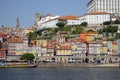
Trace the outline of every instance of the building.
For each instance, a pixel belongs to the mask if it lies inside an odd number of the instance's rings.
[[[80,34],[80,39],[87,41],[91,41],[96,40],[94,39],[98,37],[98,33],[96,32],[83,32],[81,33]]]
[[[19,60],[21,55],[23,54],[23,47],[24,49],[23,44],[23,40],[20,38],[11,38],[10,40],[9,38],[8,46],[8,50],[7,59],[8,61],[15,60]]]
[[[27,53],[28,51],[28,47],[29,39],[28,38],[24,38],[23,41],[23,50],[22,48],[23,53]]]
[[[37,26],[38,24],[37,29],[37,31],[42,30],[40,29],[51,28],[57,27],[56,24],[58,21],[58,19],[56,19],[60,16],[54,16],[49,15],[45,16],[39,19],[41,20],[37,21]]]
[[[87,21],[89,25],[92,24],[103,24],[103,22],[108,21],[110,21],[110,14],[105,12],[89,12],[91,13],[87,13],[86,16],[86,23]]]
[[[71,47],[72,53],[72,55],[77,57],[81,56],[85,56],[87,49],[86,51],[87,47],[86,43],[82,41],[79,39],[74,39],[70,42],[72,43]]]
[[[7,49],[3,48],[1,49],[0,50],[0,60],[5,60],[6,59]]]
[[[108,53],[110,55],[112,54],[113,48],[112,50],[113,46],[112,43],[113,45],[112,41],[108,41],[107,43]]]
[[[90,0],[87,5],[87,13],[92,12],[106,12],[111,13],[111,14],[116,16],[120,16],[120,0]]]
[[[89,46],[89,55],[99,55],[104,54],[103,51],[103,46],[102,42],[88,42]]]
[[[20,38],[13,38],[9,40],[8,47],[8,55],[22,55],[23,51],[23,40]]]
[[[62,45],[57,44],[56,47],[56,55],[59,56],[71,56],[72,55],[71,48],[71,43],[67,43]]]
[[[117,42],[113,42],[112,45],[112,55],[117,55],[118,53],[118,46]]]
[[[41,56],[49,56],[47,53],[47,40],[41,40]]]
[[[73,26],[80,25],[81,24],[79,18],[78,20],[78,16],[70,15],[66,16],[62,16],[58,18],[59,23],[60,22],[62,22],[67,23],[65,25],[69,26]]]
[[[49,56],[54,56],[55,54],[55,41],[51,40],[50,39],[47,43],[47,54],[49,54]]]
[[[87,24],[90,25],[98,25],[103,24],[103,22],[112,20],[111,19],[110,14],[106,12],[90,12],[88,13],[84,14],[86,15],[81,16],[78,18],[80,21],[80,23],[85,22],[89,23]]]
[[[118,52],[119,55],[120,53],[120,40],[117,40]]]
[[[71,15],[67,15],[69,16],[60,16],[62,17],[56,16],[47,16],[40,19],[42,20],[38,21],[38,25],[37,30],[38,31],[42,29],[51,28],[59,27],[55,25],[59,22],[64,22],[66,26],[71,26],[80,25],[81,24],[80,21],[77,16]]]
[[[20,24],[19,19],[17,16],[16,23],[16,29],[17,31],[20,27]]]
[[[117,33],[120,33],[120,26],[119,24]]]
[[[103,54],[106,55],[108,54],[108,47],[107,46],[108,42],[106,38],[104,38],[102,39],[103,49]]]
[[[68,33],[67,31],[58,31],[57,35],[56,36],[56,42],[60,44],[65,44],[63,43],[67,42],[67,38],[66,37]]]

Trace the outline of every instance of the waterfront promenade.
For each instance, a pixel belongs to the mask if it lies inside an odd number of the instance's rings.
[[[60,67],[72,67],[85,68],[119,68],[119,63],[115,63],[103,64],[96,64],[82,63],[78,64],[74,63],[65,63],[67,64],[61,63],[41,63],[36,67],[39,68],[46,68],[51,67],[55,68]]]

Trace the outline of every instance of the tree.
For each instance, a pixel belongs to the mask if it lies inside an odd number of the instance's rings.
[[[99,29],[98,32],[100,34],[104,33],[103,32],[103,29]]]
[[[83,31],[83,27],[79,26],[77,26],[76,29],[76,33],[79,34]]]
[[[27,34],[28,38],[31,40],[38,38],[37,37],[37,32],[31,32]]]
[[[95,32],[91,29],[90,29],[86,32]]]
[[[106,31],[106,37],[110,36],[109,35]]]
[[[69,26],[65,27],[64,26],[64,31],[71,31],[71,27]]]
[[[87,22],[83,22],[79,25],[83,26],[87,26],[89,24]]]
[[[62,28],[66,25],[65,24],[64,22],[59,22],[55,24],[57,25],[56,26],[60,27],[58,28]]]
[[[117,18],[114,22],[114,24],[120,24],[120,22]]]
[[[109,38],[108,41],[114,41],[114,38]]]
[[[105,29],[105,26],[102,30],[101,28],[101,31],[110,33],[113,32],[111,33],[117,32],[118,28],[117,26],[107,26]]]
[[[118,39],[120,39],[120,33],[117,33],[115,38]]]
[[[22,60],[29,61],[33,61],[35,57],[32,53],[25,53],[27,54],[23,54],[20,59]]]
[[[110,25],[112,23],[110,21],[107,21],[103,22],[103,25]]]

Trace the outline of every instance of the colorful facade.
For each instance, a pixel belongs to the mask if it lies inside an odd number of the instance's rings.
[[[7,49],[2,48],[1,50],[0,48],[0,60],[5,60],[6,58],[7,53]]]
[[[8,55],[22,55],[23,53],[23,40],[20,38],[13,38],[9,40],[8,47]]]
[[[98,37],[98,33],[96,32],[84,32],[80,34],[80,39],[84,40],[85,41],[92,41],[96,38]]]
[[[102,42],[89,42],[89,54],[95,55],[99,55],[103,54],[103,46]]]
[[[71,48],[71,46],[67,46],[59,45],[56,47],[56,55],[59,56],[67,56],[70,55],[68,56],[72,55]]]

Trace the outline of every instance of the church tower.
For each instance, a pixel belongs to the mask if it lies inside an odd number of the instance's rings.
[[[35,15],[35,19],[34,26],[35,28],[38,27],[38,23],[41,19],[42,18],[40,14],[37,12]]]
[[[16,29],[19,29],[20,26],[19,19],[17,16],[16,23]]]

